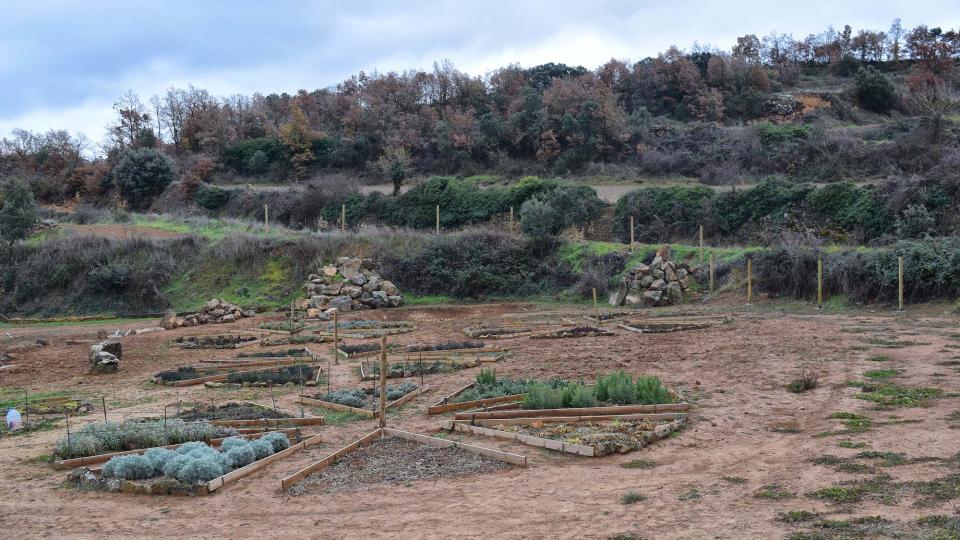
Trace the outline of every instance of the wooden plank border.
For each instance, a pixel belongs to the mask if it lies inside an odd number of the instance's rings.
[[[269,428],[299,426],[314,426],[325,425],[325,420],[323,416],[312,416],[310,417],[267,418],[259,419],[229,420],[211,420],[211,424],[228,427],[258,427]]]
[[[679,412],[671,413],[644,413],[617,415],[571,416],[547,417],[535,416],[519,418],[486,419],[464,420],[453,420],[459,423],[469,423],[473,425],[485,426],[508,425],[527,425],[537,423],[562,423],[605,422],[617,419],[626,421],[635,420],[674,420],[678,418],[686,418],[687,414]]]
[[[449,400],[458,396],[476,385],[471,382],[448,396],[446,396],[428,408],[428,414],[439,414],[447,412],[485,407],[491,405],[502,404],[522,400],[525,394],[518,394],[473,400],[461,402],[450,402]]]
[[[646,413],[685,412],[689,410],[689,403],[681,402],[682,403],[647,405],[631,405],[581,408],[545,409],[467,412],[454,414],[456,420],[496,419],[541,417],[569,417],[607,415],[620,415]]]
[[[529,445],[593,458],[596,454],[594,447],[569,443],[522,434],[492,429],[448,420],[441,423],[444,429],[504,439],[513,440]]]
[[[374,411],[366,409],[358,408],[331,402],[321,400],[313,398],[299,397],[299,404],[304,405],[352,413],[370,418],[374,418],[376,416]]]
[[[389,436],[393,436],[440,448],[455,448],[465,450],[469,452],[523,467],[527,467],[527,457],[524,455],[516,454],[469,444],[439,438],[391,428],[383,428],[383,434]]]
[[[209,382],[219,382],[226,381],[231,375],[238,374],[253,373],[267,370],[262,367],[257,369],[235,371],[228,373],[195,378],[185,380],[175,381],[168,383],[160,382],[159,384],[166,386],[182,387],[199,385]],[[320,368],[322,371],[323,363],[304,362],[300,364],[291,364],[294,365],[304,365],[313,368]],[[279,366],[282,367],[289,367],[287,366]]]
[[[383,430],[379,428],[346,446],[301,470],[281,480],[281,490],[286,490],[309,476],[326,468],[342,457],[359,448],[369,444],[381,438]]]
[[[207,494],[254,473],[272,463],[282,460],[299,451],[322,442],[321,435],[315,435],[307,439],[255,462],[230,472],[220,477],[213,479],[206,484],[205,489]]]

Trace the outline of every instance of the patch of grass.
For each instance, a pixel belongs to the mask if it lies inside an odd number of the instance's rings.
[[[900,374],[902,370],[892,369],[885,369],[883,370],[870,370],[865,372],[864,375],[865,377],[873,379],[886,379],[894,377]]]
[[[802,432],[800,429],[792,427],[779,426],[771,428],[771,431],[776,433],[791,434],[798,434]]]
[[[876,362],[886,362],[892,360],[890,356],[886,355],[871,355],[866,358],[867,361]]]
[[[697,488],[691,488],[677,497],[678,501],[695,501],[701,499],[701,494]]]
[[[865,442],[847,440],[837,441],[837,446],[844,448],[853,449],[867,448],[869,444]]]
[[[776,484],[770,484],[762,487],[753,494],[754,498],[769,500],[782,500],[794,498],[795,494],[782,488]]]
[[[318,413],[325,417],[325,425],[344,425],[356,421],[366,420],[370,418],[348,411],[331,411],[324,409],[322,413]]]
[[[737,485],[746,483],[747,479],[742,477],[734,476],[721,476],[721,480],[722,480],[731,484],[737,484]]]
[[[842,482],[838,485],[823,488],[807,493],[807,497],[835,504],[851,504],[860,502],[868,496],[884,504],[892,504],[897,500],[899,486],[893,482],[891,477],[885,473],[866,479]]]
[[[410,295],[404,295],[404,305],[411,305],[420,306],[429,305],[433,305],[449,303],[450,299],[446,296],[436,295],[426,295],[422,296]]]
[[[818,383],[818,374],[812,369],[806,366],[801,366],[797,377],[788,384],[786,386],[787,391],[795,393],[802,393],[816,388]]]
[[[960,474],[955,473],[944,477],[929,481],[918,481],[909,483],[910,486],[920,498],[916,502],[916,506],[934,506],[939,505],[945,502],[960,498]]]
[[[818,514],[803,510],[793,510],[791,511],[778,513],[777,520],[791,524],[808,522],[816,519],[817,515]]]
[[[624,468],[631,469],[649,469],[655,467],[656,463],[652,461],[643,459],[637,459],[635,460],[629,461],[621,464],[620,466]]]
[[[646,496],[636,492],[631,491],[621,496],[621,503],[625,505],[630,505],[646,500]]]
[[[50,463],[56,460],[56,457],[52,454],[42,454],[25,459],[24,462],[33,464],[36,463]]]
[[[873,402],[881,408],[906,407],[924,407],[928,405],[929,400],[941,396],[942,390],[935,388],[912,388],[891,384],[886,384],[875,386],[863,383],[855,383],[850,386],[859,386],[863,392],[854,395],[855,398]]]

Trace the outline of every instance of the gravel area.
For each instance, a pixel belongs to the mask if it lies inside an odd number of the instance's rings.
[[[319,473],[310,476],[288,490],[291,495],[300,495],[312,492],[331,493],[370,489],[378,485],[401,484],[417,480],[459,476],[510,468],[509,464],[457,448],[439,448],[396,437],[386,437],[347,455]]]

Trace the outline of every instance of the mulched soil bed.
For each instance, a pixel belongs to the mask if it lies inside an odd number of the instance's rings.
[[[186,336],[177,338],[175,341],[181,348],[190,349],[213,348],[211,349],[226,348],[232,348],[239,344],[257,340],[257,336],[243,335],[216,335],[212,336]]]
[[[651,435],[658,426],[670,423],[672,421],[658,421],[643,420],[639,421],[597,422],[518,425],[497,425],[489,427],[497,430],[524,434],[542,438],[595,447],[600,455],[631,449],[639,449],[651,442]]]
[[[590,326],[582,326],[584,327],[567,328],[548,333],[533,335],[531,339],[545,339],[568,338],[607,336],[613,336],[613,332]]]
[[[186,421],[209,420],[247,420],[264,419],[289,418],[290,416],[272,409],[251,404],[243,403],[230,403],[216,407],[204,406],[191,409],[182,412],[178,417]]]
[[[260,358],[265,357],[269,358],[278,357],[305,357],[309,356],[309,352],[304,348],[295,348],[293,349],[289,349],[285,351],[267,351],[251,353],[241,353],[236,355],[237,358]]]
[[[371,489],[380,485],[404,484],[416,480],[453,477],[494,471],[509,468],[509,464],[456,448],[439,448],[396,437],[386,437],[348,454],[321,472],[310,476],[288,490],[290,495],[300,495],[313,492],[330,493]]]
[[[407,346],[405,350],[408,352],[425,352],[450,350],[483,348],[486,345],[480,341],[466,341],[462,342],[450,341],[452,342],[447,342],[425,345],[413,345]]]

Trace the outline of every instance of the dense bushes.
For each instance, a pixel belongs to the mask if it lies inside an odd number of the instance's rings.
[[[134,150],[129,150],[124,153],[112,171],[113,181],[131,209],[141,209],[149,207],[154,198],[161,193],[175,178],[172,161],[166,155],[159,151],[151,148],[143,148]]]
[[[177,419],[171,419],[166,421],[126,421],[121,423],[109,422],[101,422],[88,424],[70,436],[65,436],[58,440],[55,452],[61,459],[70,459],[104,453],[146,448],[195,441],[199,441],[235,435],[236,431],[230,428],[218,427],[206,422],[187,422]]]

